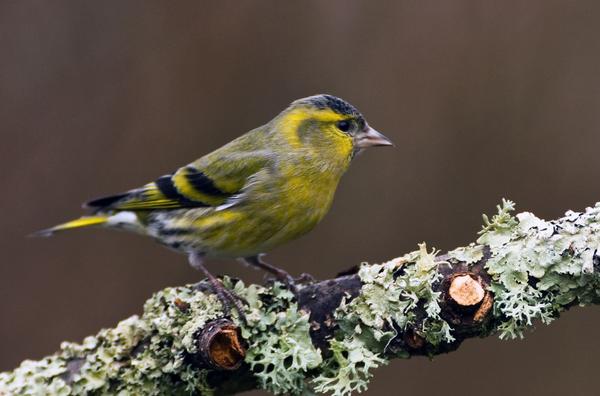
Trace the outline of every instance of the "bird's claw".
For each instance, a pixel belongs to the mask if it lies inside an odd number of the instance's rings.
[[[293,278],[289,273],[279,268],[267,263],[262,260],[263,254],[244,258],[241,260],[245,263],[261,269],[269,273],[278,281],[284,284],[288,290],[292,292],[294,296],[298,299],[299,292],[297,284],[301,284],[314,283],[315,279],[311,275],[304,273],[297,279]]]
[[[242,304],[247,305],[248,303],[246,300],[239,296],[235,293],[226,288],[220,283],[217,285],[213,285],[212,291],[216,294],[223,307],[224,314],[228,316],[230,315],[232,307],[237,311],[238,315],[242,321],[246,321],[244,310]]]
[[[297,298],[298,296],[298,288],[296,285],[296,281],[290,274],[283,270],[277,270],[276,272],[272,272],[276,280],[284,284],[287,289]]]

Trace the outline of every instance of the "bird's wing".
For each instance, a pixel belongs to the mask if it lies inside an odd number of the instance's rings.
[[[92,200],[84,205],[98,211],[107,210],[135,210],[172,209],[199,207],[213,207],[225,204],[233,197],[237,195],[254,175],[266,167],[271,161],[271,156],[265,151],[252,151],[250,152],[232,153],[224,155],[210,155],[179,169],[174,173],[162,176],[155,181],[147,184],[140,188],[128,191],[124,193]]]

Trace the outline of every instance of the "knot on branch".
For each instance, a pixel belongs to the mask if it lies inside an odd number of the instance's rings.
[[[242,363],[246,355],[246,347],[242,338],[241,339],[239,328],[227,319],[219,319],[206,324],[198,336],[198,345],[199,349],[198,356],[201,362],[205,365],[218,370],[225,370],[230,371],[238,369]]]

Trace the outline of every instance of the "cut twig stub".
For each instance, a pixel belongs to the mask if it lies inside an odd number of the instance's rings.
[[[478,332],[482,324],[489,318],[494,299],[493,294],[489,289],[491,278],[484,272],[482,263],[478,263],[472,266],[457,264],[453,267],[445,270],[445,277],[439,286],[442,292],[443,298],[441,302],[442,308],[442,316],[452,325],[458,328],[457,333],[469,337]]]
[[[484,299],[485,291],[483,287],[479,281],[474,279],[468,274],[455,276],[452,280],[449,289],[449,295],[459,306],[472,306],[480,303]]]
[[[474,322],[480,322],[484,320],[487,316],[491,310],[493,306],[493,296],[491,292],[487,291],[480,305],[473,318]]]
[[[239,328],[230,321],[226,319],[220,319],[206,324],[199,337],[199,352],[202,360],[210,366],[217,369],[224,370],[235,370],[239,368],[245,358],[246,350],[239,332]]]

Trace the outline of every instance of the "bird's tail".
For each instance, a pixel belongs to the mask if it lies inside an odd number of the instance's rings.
[[[95,226],[102,225],[108,222],[110,216],[104,215],[96,215],[92,216],[87,216],[81,217],[77,219],[60,224],[50,228],[38,231],[32,234],[34,236],[39,236],[46,237],[62,231],[85,227]]]

